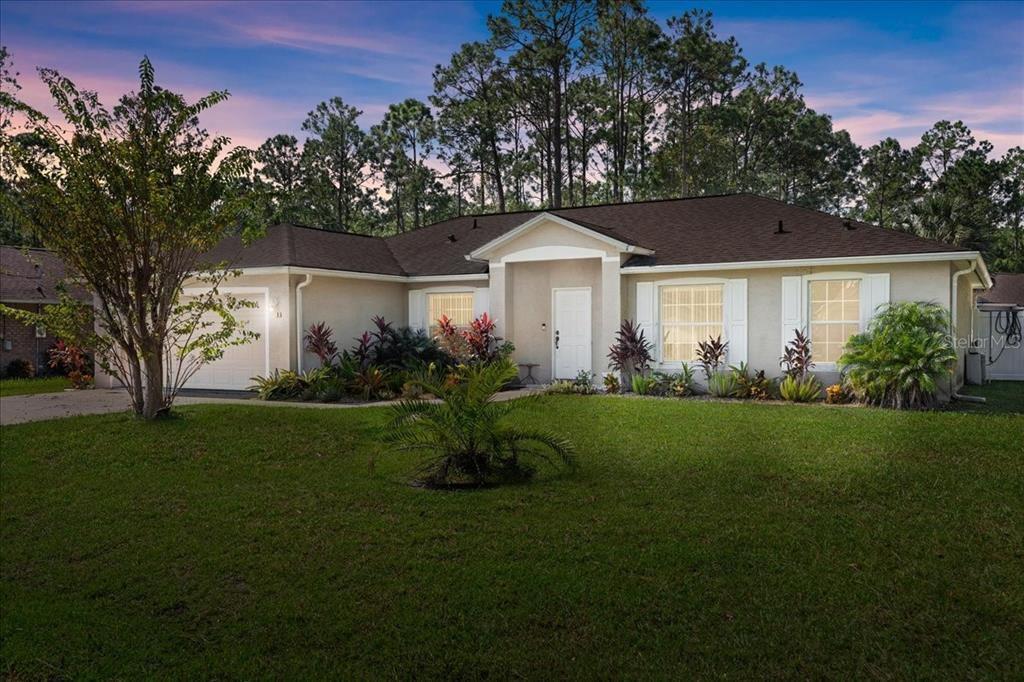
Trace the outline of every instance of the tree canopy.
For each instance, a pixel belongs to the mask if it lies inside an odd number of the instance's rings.
[[[258,194],[267,221],[292,221],[334,230],[390,234],[462,214],[743,192],[751,192],[982,250],[997,270],[1020,270],[1024,261],[1021,232],[1021,148],[1012,148],[1000,159],[959,120],[939,120],[914,143],[887,138],[863,149],[825,113],[808,107],[799,76],[783,65],[761,64],[745,53],[736,38],[719,34],[710,11],[692,8],[660,23],[649,15],[644,0],[508,0],[487,20],[489,35],[461,46],[446,62],[435,66],[430,101],[409,99],[390,105],[379,124],[368,126],[361,112],[336,95],[314,106],[301,126],[306,139],[276,134],[260,147],[252,176],[232,184],[233,192]],[[17,234],[18,228],[5,218],[0,228]]]
[[[230,191],[239,178],[247,176],[251,157],[245,149],[231,149],[227,137],[212,136],[199,125],[199,114],[228,98],[227,91],[216,91],[190,104],[180,95],[157,86],[152,64],[144,57],[139,66],[139,90],[123,95],[111,110],[104,106],[95,93],[82,89],[53,69],[38,71],[64,121],[56,122],[12,96],[2,102],[11,114],[25,118],[21,133],[12,134],[8,126],[0,137],[5,175],[13,191],[4,195],[4,205],[35,238],[54,251],[96,299],[96,333],[83,333],[89,348],[99,355],[100,364],[128,388],[135,413],[150,419],[168,411],[178,389],[201,364],[218,358],[227,346],[248,341],[253,334],[239,327],[231,313],[239,303],[218,293],[218,285],[229,273],[220,265],[202,262],[203,255],[240,224],[248,202]],[[206,290],[184,300],[182,287],[188,279],[200,279]],[[81,320],[66,310],[76,304],[68,301],[51,311],[51,319]],[[74,335],[77,324],[62,325],[63,335]]]

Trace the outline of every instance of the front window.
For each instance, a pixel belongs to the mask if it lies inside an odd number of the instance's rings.
[[[843,353],[847,339],[860,332],[860,279],[848,279],[846,280],[819,280],[809,282],[810,326],[813,360],[817,363],[835,363]]]
[[[448,317],[456,328],[469,328],[473,320],[473,292],[456,292],[454,293],[433,293],[427,295],[427,301],[430,335],[435,337],[438,333],[438,320],[443,316]]]
[[[693,362],[696,358],[697,344],[711,337],[717,337],[723,334],[723,285],[719,284],[666,286],[660,288],[660,311],[662,362]]]

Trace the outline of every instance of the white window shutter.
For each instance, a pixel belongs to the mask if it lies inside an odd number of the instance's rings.
[[[782,344],[780,351],[794,338],[795,330],[804,328],[803,279],[799,276],[781,277],[781,336]]]
[[[865,329],[870,321],[879,311],[880,306],[884,306],[890,302],[890,273],[879,273],[866,275],[862,281],[862,313],[861,318],[862,328]]]
[[[414,329],[426,331],[426,319],[425,295],[422,290],[410,290],[408,293],[408,311],[409,327]]]
[[[728,358],[730,364],[737,365],[742,362],[747,362],[747,333],[748,328],[747,279],[729,279],[724,288],[725,296],[725,304],[726,334],[728,341]]]
[[[478,318],[485,313],[489,313],[489,288],[487,287],[474,288],[473,313],[475,318]]]
[[[659,344],[655,330],[655,288],[653,282],[637,282],[636,287],[636,321],[646,340],[657,348]]]

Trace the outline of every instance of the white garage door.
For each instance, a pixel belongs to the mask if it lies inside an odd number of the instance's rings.
[[[266,296],[262,294],[249,295],[233,294],[236,298],[252,301],[257,306],[252,308],[244,307],[233,312],[237,320],[246,322],[246,329],[260,334],[258,339],[245,344],[229,347],[221,359],[203,366],[186,384],[184,388],[197,389],[216,389],[245,390],[252,384],[251,377],[267,374]],[[215,315],[210,318],[217,319]]]

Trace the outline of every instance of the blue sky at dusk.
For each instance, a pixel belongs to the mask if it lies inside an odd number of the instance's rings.
[[[337,95],[363,110],[366,125],[377,121],[390,103],[409,97],[425,98],[431,93],[431,71],[462,43],[486,38],[486,15],[497,12],[501,2],[370,2],[318,3],[167,2],[159,1],[112,3],[0,2],[0,42],[9,48],[29,103],[44,107],[48,99],[33,72],[36,66],[57,67],[80,86],[99,91],[108,103],[135,85],[137,63],[144,53],[152,58],[161,84],[194,97],[211,89],[228,88],[233,98],[203,120],[212,131],[231,135],[238,144],[255,145],[278,131],[301,135],[301,119],[319,101]],[[1024,3],[1012,3],[650,2],[651,13],[661,20],[697,5],[713,10],[719,36],[736,35],[749,61],[784,65],[800,74],[809,106],[833,116],[837,127],[845,128],[863,146],[889,135],[911,144],[937,119],[963,119],[979,137],[991,140],[997,152],[1024,143]]]

